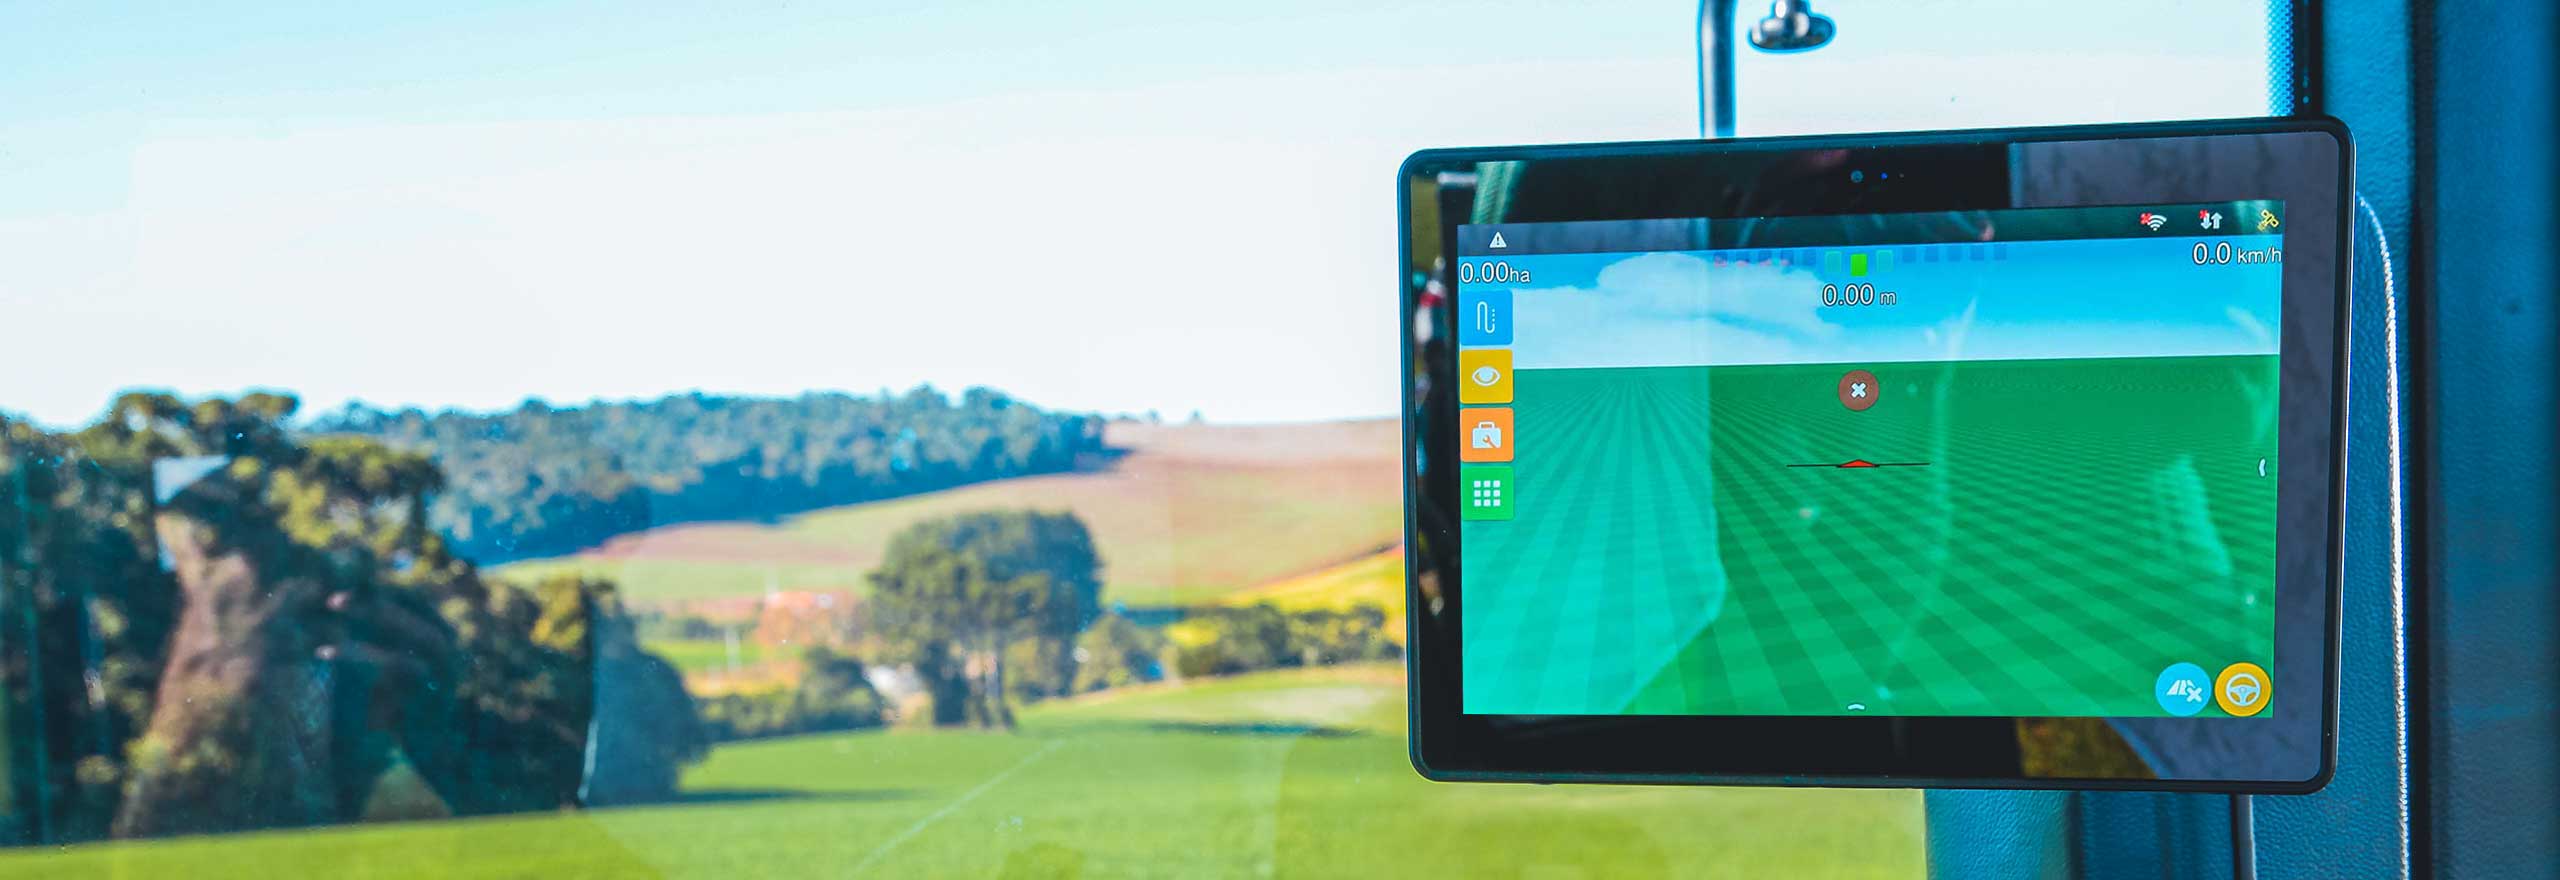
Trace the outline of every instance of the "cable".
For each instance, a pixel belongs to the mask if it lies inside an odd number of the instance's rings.
[[[2231,844],[2234,880],[2255,880],[2254,821],[2251,797],[2245,794],[2229,795],[2230,806]]]

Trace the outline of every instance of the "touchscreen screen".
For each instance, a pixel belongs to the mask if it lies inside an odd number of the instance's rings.
[[[2274,687],[2278,389],[2284,206],[2274,200],[1903,214],[1468,225],[1457,228],[1456,308],[1464,712],[1507,715],[1917,715],[2267,718]]]

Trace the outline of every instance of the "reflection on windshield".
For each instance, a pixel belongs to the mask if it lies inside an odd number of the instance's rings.
[[[310,418],[285,394],[203,399],[128,393],[93,425],[58,432],[10,419],[0,451],[0,576],[6,576],[12,830],[25,842],[85,844],[0,858],[0,872],[367,870],[449,873],[795,873],[818,864],[883,875],[1502,873],[1540,864],[1638,876],[1737,867],[1911,869],[1919,852],[1910,793],[1439,786],[1419,780],[1404,761],[1396,425],[1387,419],[1239,427],[1056,413],[983,390],[955,398],[920,391],[880,399],[818,394],[789,400],[696,396],[482,415],[348,408]],[[367,834],[194,835],[364,824]]]
[[[430,23],[359,10],[267,22],[244,10],[0,11],[0,56],[62,58],[0,81],[0,122],[15,160],[0,171],[0,687],[0,876],[983,876],[1254,875],[1913,876],[1921,866],[1919,796],[1906,792],[1429,785],[1405,759],[1403,556],[1391,337],[1347,330],[1384,315],[1386,170],[1419,145],[1682,137],[1695,129],[1691,9],[1560,16],[1550,9],[1330,2],[1281,8],[1124,3],[998,11],[955,3],[860,11],[791,7],[711,21],[633,17],[606,27],[559,10],[494,6]],[[1796,59],[1858,58],[1895,32],[1842,1],[1837,44]],[[1792,100],[1746,50],[1744,118]],[[1288,259],[1239,269],[1238,243],[1278,242]],[[1864,105],[1802,126],[1873,126]]]

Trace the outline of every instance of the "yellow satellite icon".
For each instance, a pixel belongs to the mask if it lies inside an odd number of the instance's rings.
[[[2280,220],[2269,210],[2262,209],[2258,214],[2257,231],[2262,232],[2268,232],[2281,226]]]

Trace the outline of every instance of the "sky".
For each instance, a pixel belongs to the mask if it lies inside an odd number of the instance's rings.
[[[178,9],[0,6],[0,409],[63,427],[87,421],[120,389],[157,386],[192,395],[290,389],[316,411],[346,403],[479,409],[705,391],[762,394],[990,385],[1047,407],[1260,421],[1391,415],[1397,409],[1393,168],[1408,152],[1429,146],[1690,137],[1697,129],[1690,3],[1375,2],[1013,4],[874,0],[857,4],[729,4],[718,13],[596,4],[190,4]],[[2233,115],[2264,105],[2265,23],[2248,6],[2191,0],[2136,16],[2105,6],[2063,17],[2023,0],[1953,3],[1824,2],[1842,37],[1814,54],[1742,56],[1743,133]]]
[[[1736,252],[1554,254],[1509,257],[1538,284],[1512,288],[1514,365],[1520,369],[1603,367],[2275,354],[2283,268],[2278,263],[2197,265],[2189,252],[2193,240],[2122,238],[2080,241],[2026,241],[2001,244],[1998,259],[1914,260],[1933,248],[1949,258],[1966,251],[1989,257],[1988,245],[1929,245],[1895,249],[1904,259],[1859,277],[1804,264],[1713,262]],[[1824,284],[1870,284],[1893,297],[1892,305],[1824,306],[1819,292]],[[2234,249],[2282,246],[2278,234],[2228,238]],[[1461,298],[1490,285],[1461,285]]]

